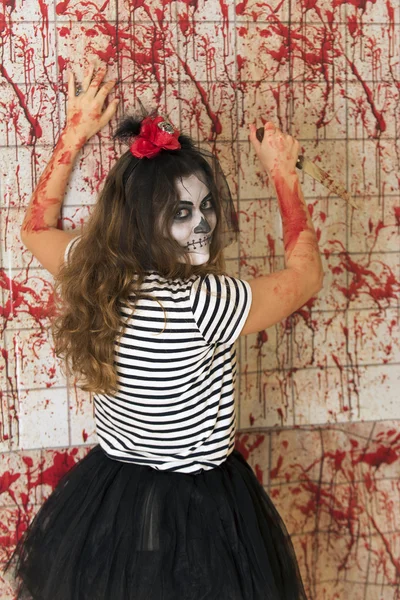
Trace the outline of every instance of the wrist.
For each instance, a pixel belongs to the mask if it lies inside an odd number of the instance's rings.
[[[268,170],[268,174],[272,181],[278,180],[281,181],[283,180],[294,181],[298,179],[298,174],[295,167],[292,169],[284,167],[275,167],[275,168]]]
[[[83,147],[87,141],[87,137],[78,135],[70,128],[67,125],[62,131],[59,140],[59,144],[65,149],[77,154]]]

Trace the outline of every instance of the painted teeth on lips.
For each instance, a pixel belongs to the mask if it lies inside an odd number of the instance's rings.
[[[192,242],[188,242],[187,244],[187,248],[194,247],[194,249],[197,245],[201,245],[199,246],[202,247],[208,244],[211,239],[212,236],[210,235],[208,236],[207,236],[198,240],[193,240]]]

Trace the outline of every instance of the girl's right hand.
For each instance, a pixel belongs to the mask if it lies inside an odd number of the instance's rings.
[[[296,174],[296,163],[298,158],[300,145],[296,139],[280,130],[271,122],[267,122],[264,127],[264,137],[261,143],[256,136],[256,125],[250,125],[250,139],[260,161],[266,170],[272,175],[276,173],[291,174]]]

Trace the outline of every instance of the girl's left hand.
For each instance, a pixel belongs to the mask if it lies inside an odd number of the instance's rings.
[[[77,143],[83,146],[85,142],[99,131],[109,122],[116,112],[119,100],[115,98],[103,112],[103,106],[106,98],[115,85],[116,81],[110,81],[106,83],[99,89],[99,87],[105,76],[107,71],[107,65],[101,65],[92,79],[95,64],[91,63],[87,69],[81,86],[82,92],[76,97],[75,80],[73,73],[69,71],[68,88],[67,120],[65,130],[76,139]]]

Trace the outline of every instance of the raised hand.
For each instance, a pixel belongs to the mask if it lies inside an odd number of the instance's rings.
[[[250,125],[250,139],[260,161],[266,170],[271,174],[275,172],[291,173],[295,174],[300,145],[296,139],[289,135],[284,133],[271,122],[267,122],[264,127],[264,137],[261,143],[257,138],[255,125]]]
[[[107,72],[107,65],[100,66],[94,76],[94,65],[92,62],[87,69],[81,87],[83,91],[76,96],[76,91],[74,74],[70,71],[68,82],[68,97],[66,130],[70,138],[71,134],[75,137],[77,144],[82,145],[105,126],[115,114],[119,100],[115,98],[103,112],[105,99],[114,87],[116,82],[115,80],[109,81],[100,86]]]

